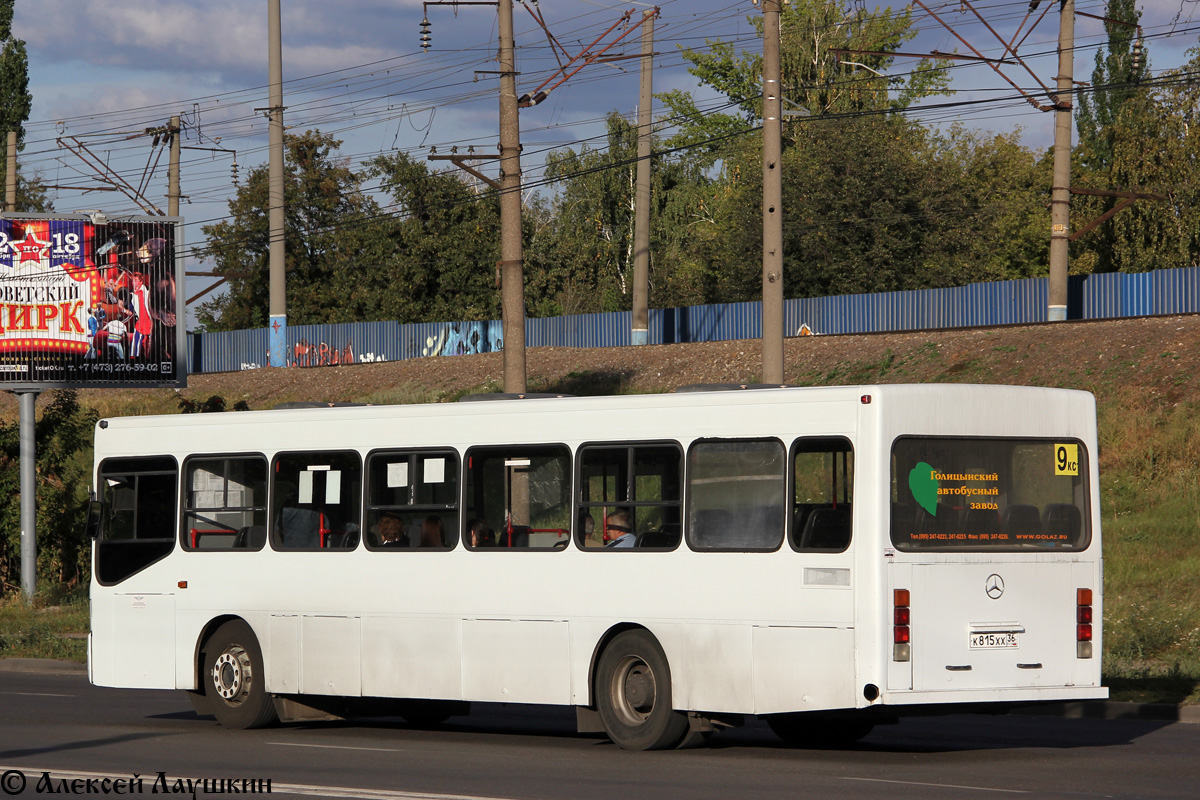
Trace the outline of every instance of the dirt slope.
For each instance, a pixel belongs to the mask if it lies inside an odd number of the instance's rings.
[[[794,338],[785,343],[785,379],[792,384],[837,384],[941,381],[1059,386],[1090,390],[1102,397],[1129,391],[1168,404],[1199,396],[1200,378],[1200,314],[1092,322],[1059,323],[982,329]],[[453,398],[469,391],[499,391],[503,371],[502,353],[304,369],[268,369],[192,376],[181,395],[198,401],[219,394],[230,406],[242,399],[253,409],[271,408],[275,403],[301,400],[324,401],[414,402]],[[662,392],[685,384],[715,382],[758,382],[761,372],[761,352],[758,340],[600,349],[536,348],[527,351],[529,390],[587,394]],[[174,412],[179,401],[174,390],[83,390],[80,400],[107,415]],[[0,401],[0,418],[16,418],[16,399],[6,393]]]

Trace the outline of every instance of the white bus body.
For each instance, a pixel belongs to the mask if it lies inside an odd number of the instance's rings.
[[[1094,398],[1088,393],[1023,387],[964,385],[883,385],[299,410],[103,419],[95,437],[98,528],[91,592],[90,678],[97,686],[184,689],[226,724],[249,727],[308,706],[329,710],[338,698],[403,698],[413,719],[453,708],[415,700],[556,704],[580,707],[581,729],[605,730],[625,748],[665,747],[745,715],[764,715],[785,738],[857,737],[890,716],[991,704],[1100,698],[1102,571]],[[604,524],[636,529],[637,548],[601,547]],[[501,545],[471,547],[468,518],[482,518]],[[381,537],[391,515],[406,546],[390,551]],[[597,527],[585,538],[584,513]]]

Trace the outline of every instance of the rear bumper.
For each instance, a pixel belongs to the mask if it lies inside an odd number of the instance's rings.
[[[1081,700],[1103,700],[1109,697],[1109,688],[1100,686],[1082,687],[1035,687],[1004,689],[938,691],[896,691],[884,692],[876,703],[891,706],[955,706],[959,704],[1020,703],[1074,701]]]

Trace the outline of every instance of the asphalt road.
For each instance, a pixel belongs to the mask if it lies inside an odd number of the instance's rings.
[[[187,789],[181,779],[271,779],[271,794],[378,799],[437,797],[587,800],[594,798],[920,798],[924,800],[1025,795],[1033,797],[1197,797],[1200,793],[1200,725],[1126,720],[961,716],[907,720],[877,729],[858,746],[841,750],[797,750],[784,747],[764,725],[752,720],[744,728],[722,732],[706,747],[685,751],[642,753],[622,752],[601,737],[576,735],[572,710],[486,704],[438,729],[415,729],[398,720],[300,724],[253,731],[231,731],[194,714],[182,693],[95,688],[83,676],[4,672],[0,676],[0,795],[37,796],[38,785],[65,794],[101,793],[105,787],[138,794],[133,775],[141,775],[140,794]]]

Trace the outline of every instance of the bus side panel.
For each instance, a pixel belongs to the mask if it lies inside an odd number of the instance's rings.
[[[268,691],[280,694],[294,694],[300,692],[300,614],[271,614],[268,624],[268,646],[264,648],[264,654]]]
[[[90,681],[96,686],[113,686],[115,678],[115,640],[112,630],[114,622],[111,595],[99,595],[93,588],[90,600],[90,622],[89,673]]]
[[[301,693],[342,696],[361,696],[360,633],[360,619],[355,617],[306,615],[301,618],[302,660],[300,677]]]
[[[667,657],[671,672],[673,707],[680,710],[719,711],[730,713],[754,713],[754,686],[752,680],[730,680],[733,675],[750,676],[753,668],[753,626],[749,624],[732,624],[675,623],[648,626],[658,639]]]
[[[571,703],[569,627],[565,621],[537,620],[489,620],[469,619],[462,622],[463,675],[462,692],[463,699],[480,701],[542,703],[566,705]]]
[[[120,643],[119,649],[98,647],[98,663],[112,667],[107,680],[98,679],[99,684],[121,688],[144,688],[173,689],[176,685],[174,644],[175,640],[175,596],[170,594],[113,594],[112,599],[111,643]],[[96,675],[101,676],[104,670],[95,670]]]
[[[392,697],[434,699],[460,699],[463,691],[462,660],[462,623],[459,619],[380,617],[364,617],[363,622],[363,695],[373,697]]]
[[[785,627],[757,627],[753,628],[754,668],[754,713],[765,714],[853,707],[855,703],[854,692],[854,671],[846,667],[854,660],[854,631],[849,629]]]

